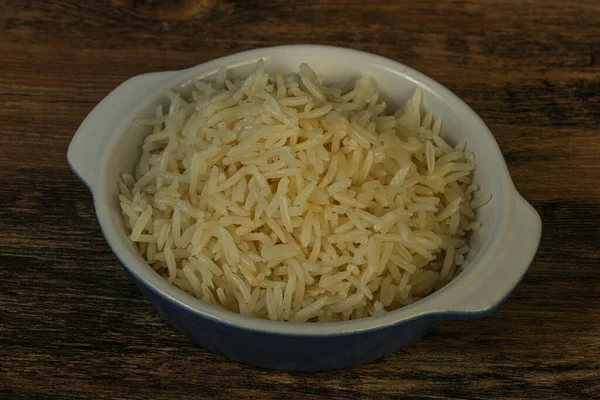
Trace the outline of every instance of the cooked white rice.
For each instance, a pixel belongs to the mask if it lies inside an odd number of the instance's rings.
[[[418,88],[410,101],[393,115],[388,115],[371,77],[363,77],[347,88],[324,85],[320,77],[304,63],[297,74],[268,76],[261,61],[253,74],[245,79],[228,80],[226,70],[219,71],[215,82],[198,82],[190,99],[172,92],[169,109],[156,108],[156,118],[137,122],[153,126],[153,132],[144,140],[143,153],[133,175],[124,173],[119,182],[121,208],[126,229],[142,256],[163,278],[202,300],[245,315],[283,321],[339,321],[377,315],[412,303],[440,288],[456,276],[469,250],[467,238],[469,231],[480,229],[473,210],[489,201],[489,196],[473,197],[477,188],[472,182],[475,158],[463,143],[453,147],[441,138],[441,121],[421,112],[421,92]]]

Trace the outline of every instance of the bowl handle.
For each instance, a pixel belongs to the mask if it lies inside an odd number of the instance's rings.
[[[151,94],[155,91],[175,73],[173,72],[160,72],[135,76],[124,82],[108,94],[86,117],[76,132],[70,143],[67,153],[67,158],[69,165],[74,173],[93,192],[97,171],[100,166],[100,162],[117,127],[124,119],[137,102]]]
[[[488,314],[501,304],[510,294],[518,284],[525,274],[531,263],[537,250],[540,241],[542,225],[540,217],[534,208],[519,194],[515,191],[514,205],[508,230],[500,239],[502,242],[494,252],[498,255],[490,261],[498,267],[489,268],[487,274],[474,277],[478,280],[470,279],[464,290],[464,295],[456,301],[452,302],[450,308],[460,316],[467,318],[482,316]]]

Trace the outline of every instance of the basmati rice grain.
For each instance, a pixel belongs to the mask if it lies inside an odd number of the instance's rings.
[[[476,209],[488,203],[491,199],[491,194],[486,194],[488,195],[484,195],[475,197],[471,203],[471,207],[472,209]]]
[[[193,94],[188,98],[168,90],[171,103],[166,113],[159,105],[149,118],[137,120],[151,131],[142,144],[142,154],[132,174],[122,174],[117,183],[124,227],[140,254],[152,268],[174,285],[204,301],[244,315],[280,321],[330,322],[378,315],[420,299],[446,284],[465,267],[471,256],[467,233],[481,229],[474,210],[490,201],[491,195],[473,195],[480,188],[472,183],[476,157],[463,143],[452,145],[441,137],[442,122],[429,111],[422,114],[422,90],[416,90],[411,100],[393,116],[384,114],[386,107],[370,77],[359,78],[351,90],[325,85],[320,76],[303,63],[298,74],[284,75],[280,70],[270,79],[262,60],[246,79],[228,78],[226,69],[218,69],[213,83],[195,80]]]
[[[435,166],[435,158],[434,149],[432,144],[430,140],[428,140],[427,139],[425,149],[426,147],[426,153],[427,169],[429,174],[433,173]]]

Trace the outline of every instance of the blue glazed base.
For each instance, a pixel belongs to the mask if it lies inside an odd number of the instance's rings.
[[[220,354],[239,362],[269,369],[291,371],[319,371],[351,367],[367,363],[384,357],[408,345],[425,334],[437,322],[432,318],[421,318],[380,329],[356,333],[315,336],[304,336],[268,333],[237,327],[208,318],[181,307],[158,294],[132,275],[133,280],[144,295],[165,319],[178,330],[198,344],[212,352]]]

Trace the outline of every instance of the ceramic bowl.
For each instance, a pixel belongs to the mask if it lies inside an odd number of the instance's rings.
[[[313,45],[291,45],[252,50],[220,58],[185,70],[145,74],[129,79],[111,92],[90,112],[73,137],[68,150],[68,161],[73,171],[92,192],[97,217],[108,244],[136,285],[167,321],[198,344],[209,350],[241,362],[272,369],[314,371],[354,366],[381,358],[413,342],[439,321],[476,318],[487,315],[509,295],[524,275],[538,247],[542,223],[534,208],[522,198],[514,187],[500,149],[490,131],[474,111],[446,88],[413,69],[384,57],[344,48]],[[470,243],[474,250],[469,255],[469,266],[445,287],[418,302],[380,316],[345,322],[317,323],[277,322],[242,316],[207,304],[175,287],[161,277],[141,258],[128,238],[122,222],[118,199],[117,181],[120,174],[132,171],[141,153],[141,143],[151,128],[135,125],[134,119],[152,117],[157,103],[168,104],[167,89],[189,94],[193,78],[210,78],[223,65],[240,77],[249,75],[260,58],[269,71],[296,72],[301,62],[306,62],[330,83],[346,81],[367,74],[374,78],[384,98],[392,110],[408,100],[416,87],[422,87],[424,107],[443,119],[443,132],[448,142],[455,143],[464,140],[477,157],[476,182],[483,192],[492,194],[492,200],[477,212],[483,227],[471,236]]]

